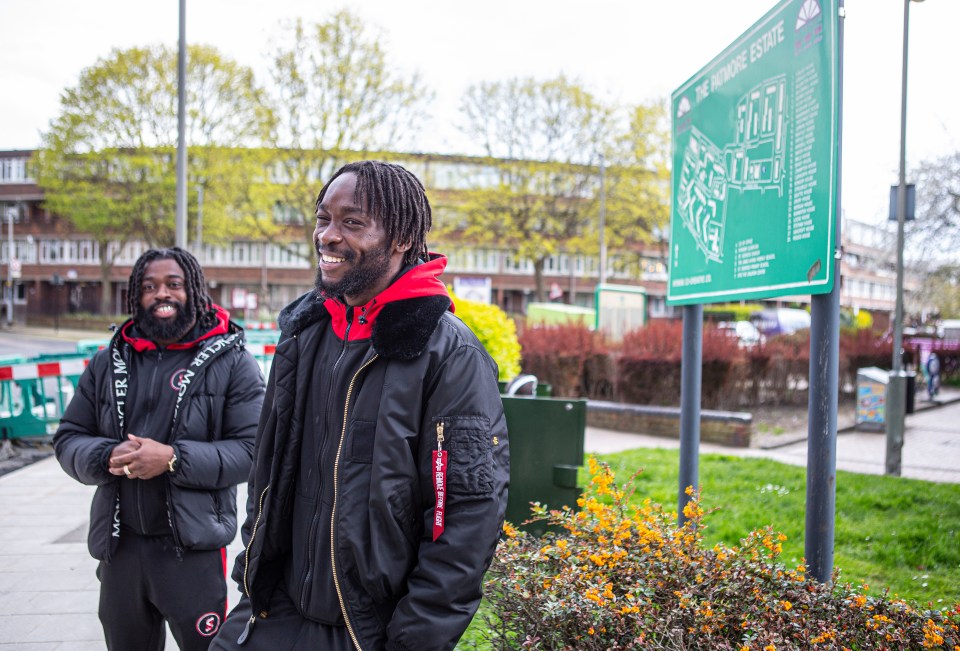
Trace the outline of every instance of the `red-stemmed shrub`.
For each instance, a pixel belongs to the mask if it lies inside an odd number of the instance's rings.
[[[623,341],[619,363],[620,393],[623,400],[630,403],[675,406],[680,402],[682,347],[683,332],[682,322],[655,320],[641,328],[626,334]],[[701,404],[708,407],[716,407],[730,400],[727,388],[735,362],[741,357],[736,338],[712,325],[706,325],[703,329],[702,352]]]
[[[537,325],[524,327],[519,337],[523,372],[535,375],[541,383],[551,384],[553,397],[573,397],[590,396],[593,388],[602,389],[605,385],[613,386],[614,378],[602,376],[611,372],[600,359],[609,359],[609,351],[601,333],[589,329],[581,324],[568,323],[555,325]]]
[[[809,360],[810,338],[809,330],[802,330],[788,335],[778,335],[767,339],[766,346],[770,359],[764,396],[779,404],[804,404],[807,399],[807,390],[809,374]]]

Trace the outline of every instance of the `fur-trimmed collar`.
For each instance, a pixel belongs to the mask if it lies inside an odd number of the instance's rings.
[[[394,301],[384,305],[373,325],[371,345],[380,356],[391,359],[404,360],[413,359],[421,354],[444,313],[450,308],[451,302],[447,295],[429,295]],[[308,326],[321,321],[330,321],[330,316],[324,305],[324,300],[311,290],[280,311],[278,321],[282,334],[295,335]]]

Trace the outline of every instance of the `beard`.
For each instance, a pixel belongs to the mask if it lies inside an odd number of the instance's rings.
[[[170,300],[160,303],[156,303],[147,309],[141,307],[136,316],[137,325],[145,336],[154,341],[178,341],[191,330],[194,324],[195,318],[184,305],[174,300]],[[176,307],[176,316],[172,319],[160,319],[154,316],[154,308],[164,304],[168,304]]]
[[[339,282],[328,281],[323,278],[322,270],[318,268],[315,283],[316,289],[323,292],[327,295],[342,298],[348,296],[356,296],[365,292],[379,283],[390,271],[390,245],[369,254],[363,253],[358,255],[352,252],[337,253],[337,257],[343,257],[346,264],[356,262],[354,266],[344,274]]]

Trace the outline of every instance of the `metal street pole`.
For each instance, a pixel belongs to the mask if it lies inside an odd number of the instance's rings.
[[[909,10],[910,1],[920,2],[921,0],[904,0],[900,142],[899,171],[897,199],[896,278],[896,298],[893,331],[892,371],[889,378],[886,405],[886,447],[885,472],[889,475],[899,476],[901,472],[902,450],[905,426],[906,396],[906,378],[902,366],[902,332],[904,323],[903,294],[903,284],[904,226],[906,211],[906,123],[908,56]]]
[[[600,178],[600,194],[599,217],[599,283],[603,285],[606,281],[606,273],[607,255],[605,237],[605,216],[606,211],[605,180],[605,157],[600,153],[600,166],[599,170]]]
[[[13,233],[13,225],[16,212],[16,207],[11,207],[6,210],[6,214],[8,219],[8,270],[6,291],[7,305],[7,326],[12,328],[13,320],[14,294],[14,272],[15,248]]]
[[[187,200],[187,190],[186,171],[187,163],[185,137],[185,106],[186,60],[187,56],[186,47],[185,20],[186,0],[180,0],[179,7],[178,81],[178,137],[176,167],[176,189],[175,242],[176,246],[186,249],[187,241],[187,220],[186,216]]]
[[[702,391],[702,354],[703,304],[683,306],[683,328],[681,372],[679,477],[678,498],[678,525],[683,526],[688,519],[684,514],[684,508],[691,498],[686,492],[686,487],[691,487],[695,490],[699,489],[699,468],[700,422]]]
[[[196,242],[195,240],[196,255],[199,256],[202,245],[203,213],[204,187],[201,182],[198,186],[198,206],[196,228]]]
[[[838,84],[840,91],[837,129],[838,137],[837,145],[836,208],[834,220],[830,227],[834,232],[835,255],[826,264],[832,264],[834,283],[830,293],[811,296],[811,319],[809,361],[808,424],[805,529],[805,557],[809,575],[822,583],[829,582],[833,573],[836,509],[836,457],[839,380],[839,325],[840,321],[841,235],[842,178],[843,138],[843,106],[845,11],[844,2],[840,0],[837,38],[839,55]]]

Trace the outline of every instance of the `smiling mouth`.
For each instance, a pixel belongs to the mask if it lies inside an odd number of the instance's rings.
[[[321,261],[325,263],[332,264],[345,262],[345,258],[332,256],[325,254],[321,254],[320,257]]]
[[[171,316],[176,314],[176,309],[174,306],[167,304],[163,304],[153,309],[154,314],[159,317],[164,317]]]

